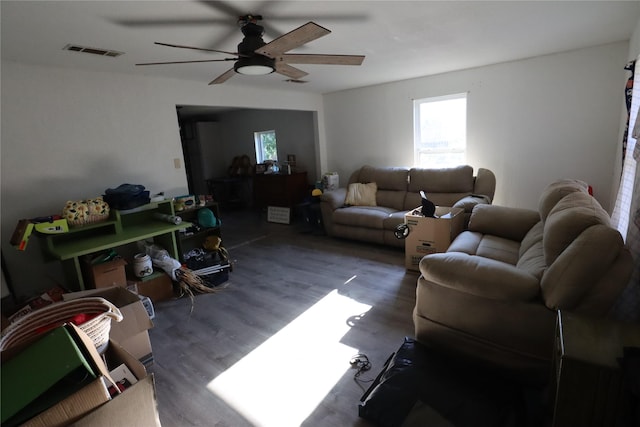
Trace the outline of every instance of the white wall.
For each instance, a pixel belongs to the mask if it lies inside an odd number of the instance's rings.
[[[397,82],[325,95],[325,120],[327,136],[327,169],[337,171],[345,181],[354,169],[364,164],[379,166],[413,166],[413,99],[456,93],[468,92],[468,137],[467,162],[475,168],[490,168],[497,175],[496,204],[536,209],[539,194],[545,186],[554,180],[567,177],[585,180],[593,186],[596,196],[606,209],[610,206],[614,159],[616,155],[621,109],[623,105],[624,66],[629,46],[626,42],[612,44],[445,74]]]
[[[253,109],[227,112],[219,115],[225,142],[227,159],[231,159],[236,156],[245,154],[249,156],[252,162],[256,162],[255,151],[254,132],[258,131],[275,130],[276,134],[278,157],[280,164],[286,162],[288,153],[296,155],[297,164],[300,170],[307,171],[309,184],[319,179],[316,167],[314,113],[306,111],[262,110]]]
[[[37,239],[31,238],[26,252],[18,252],[7,243],[18,219],[59,213],[67,200],[102,195],[105,189],[124,183],[143,184],[153,192],[164,191],[170,196],[188,192],[184,167],[175,170],[173,159],[182,157],[176,111],[176,104],[250,107],[318,111],[320,145],[324,146],[322,99],[320,95],[250,89],[236,86],[210,87],[203,83],[33,66],[2,61],[1,90],[1,194],[2,250],[17,293],[24,295],[50,287],[63,279],[58,263],[42,264]]]

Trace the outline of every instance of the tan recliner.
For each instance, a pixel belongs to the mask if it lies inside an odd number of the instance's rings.
[[[632,259],[619,232],[610,226],[610,216],[587,191],[587,184],[576,180],[562,180],[548,186],[540,197],[538,211],[491,205],[479,205],[474,208],[468,228],[454,240],[446,253],[428,255],[421,260],[416,303],[413,315],[416,339],[422,343],[472,358],[495,367],[505,368],[509,374],[537,382],[545,382],[549,376],[554,343],[556,312],[560,309],[592,316],[606,316],[617,297],[629,280],[632,269]]]

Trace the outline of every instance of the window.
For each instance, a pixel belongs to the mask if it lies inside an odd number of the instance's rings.
[[[636,77],[632,90],[631,107],[629,113],[629,125],[627,139],[627,143],[621,178],[617,196],[612,214],[612,223],[619,231],[627,243],[630,221],[632,225],[635,218],[631,216],[633,213],[632,200],[634,196],[634,185],[637,181],[636,175],[637,171],[637,162],[634,156],[635,146],[638,140],[634,137],[634,130],[637,118],[640,117],[640,80]],[[640,76],[640,61],[636,61],[634,75],[635,76]]]
[[[267,131],[255,132],[254,135],[256,155],[256,159],[257,163],[263,163],[267,160],[272,160],[277,161],[277,149],[275,129]]]
[[[466,163],[466,107],[467,95],[464,93],[438,97],[414,100],[414,163],[416,167],[452,167]]]

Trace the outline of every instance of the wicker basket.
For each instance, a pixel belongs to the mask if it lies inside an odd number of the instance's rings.
[[[93,224],[103,222],[109,219],[109,213],[100,215],[96,214],[90,215],[82,219],[71,220],[67,220],[68,224],[72,227],[76,227]]]
[[[118,308],[104,298],[98,297],[89,297],[63,302],[58,302],[37,310],[19,318],[6,328],[0,341],[0,352],[4,350],[28,341],[41,334],[71,321],[78,314],[97,315],[91,319],[77,326],[91,338],[97,350],[101,353],[107,348],[112,320],[119,322],[124,318]]]
[[[76,227],[98,223],[108,220],[110,209],[108,204],[100,197],[95,197],[97,198],[77,201],[68,201],[63,209],[62,216],[66,219],[68,224],[72,227]]]

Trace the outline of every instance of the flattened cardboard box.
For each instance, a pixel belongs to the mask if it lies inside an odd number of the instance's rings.
[[[104,427],[125,426],[148,427],[161,427],[157,405],[154,379],[153,375],[149,375],[127,389],[120,395],[95,410],[83,418],[74,423],[74,426],[85,427]]]
[[[455,237],[463,230],[464,224],[464,210],[460,208],[441,207],[436,207],[435,218],[409,213],[405,214],[405,223],[409,228],[409,234],[405,240],[405,267],[409,270],[419,271],[419,262],[426,255],[439,252],[445,252]]]
[[[66,426],[82,418],[95,409],[111,400],[110,394],[108,390],[109,384],[102,375],[90,384],[47,410],[41,413],[24,424],[20,427],[59,427]],[[110,369],[116,365],[125,364],[138,380],[144,379],[147,375],[144,366],[117,343],[111,340],[104,355]]]
[[[57,427],[66,426],[76,421],[111,399],[104,377],[100,376],[88,385],[60,402],[22,424],[21,427]]]
[[[26,421],[45,410],[57,405],[63,400],[70,397],[88,387],[95,393],[82,405],[94,407],[107,399],[96,380],[102,378],[109,384],[114,384],[107,369],[94,346],[93,342],[84,332],[74,325],[67,324],[42,335],[23,346],[9,349],[3,352],[2,399],[3,425],[15,425]],[[60,376],[63,371],[77,370],[74,366],[78,367],[83,366],[86,372],[85,379],[81,382],[58,382],[55,378]],[[72,388],[60,386],[64,384],[77,384]],[[76,355],[70,356],[70,352]]]
[[[153,362],[152,350],[148,330],[152,328],[153,324],[144,306],[137,295],[122,287],[107,288],[70,293],[63,295],[64,300],[70,300],[84,297],[97,296],[103,297],[118,307],[124,317],[121,322],[111,322],[110,339],[118,343],[131,354],[147,366]]]

